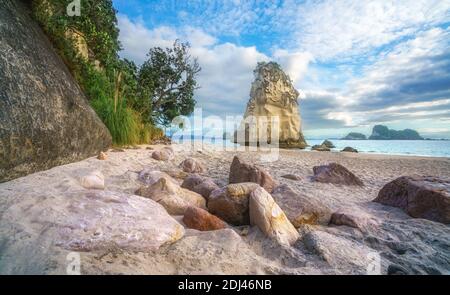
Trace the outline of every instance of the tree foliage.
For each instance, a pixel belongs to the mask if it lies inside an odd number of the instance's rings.
[[[195,105],[194,95],[194,91],[197,87],[196,77],[201,69],[196,58],[192,58],[189,53],[189,44],[175,41],[172,48],[164,48],[156,47],[149,50],[148,59],[141,67],[138,74],[138,94],[141,111],[144,118],[150,122],[167,126],[171,122],[174,117],[181,115],[188,115],[192,113]]]
[[[111,0],[81,0],[81,15],[72,17],[67,15],[66,8],[71,1],[63,0],[33,0],[33,15],[42,26],[85,93],[94,109],[108,128],[115,144],[130,144],[147,142],[151,139],[162,136],[162,131],[154,126],[158,124],[167,125],[177,115],[189,115],[193,110],[195,103],[193,90],[197,87],[195,76],[200,70],[197,60],[190,57],[188,44],[175,42],[172,48],[163,49],[158,47],[150,49],[147,61],[140,67],[130,60],[120,59],[118,53],[121,48],[118,38],[119,34],[115,9]],[[78,41],[66,33],[74,31],[81,34],[88,48],[88,59],[79,52],[76,45]],[[101,67],[95,65],[98,60]]]

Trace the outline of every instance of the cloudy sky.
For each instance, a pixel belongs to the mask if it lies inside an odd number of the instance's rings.
[[[395,129],[414,128],[427,137],[450,137],[450,0],[366,1],[349,0],[329,1],[189,0],[166,0],[156,1],[134,0],[113,0],[118,13],[121,41],[124,49],[121,55],[140,64],[144,61],[149,48],[156,46],[171,46],[175,39],[190,42],[192,55],[198,57],[202,70],[198,79],[201,87],[196,93],[197,104],[206,115],[242,115],[249,97],[250,86],[253,79],[253,71],[258,61],[274,60],[279,62],[301,92],[300,109],[305,135],[310,138],[339,137],[351,131],[369,134],[373,125],[383,124]]]

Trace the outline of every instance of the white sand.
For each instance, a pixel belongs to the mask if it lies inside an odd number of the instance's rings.
[[[321,243],[317,248],[325,251],[328,255],[316,251],[300,240],[292,247],[282,247],[267,239],[256,228],[250,228],[248,236],[240,236],[241,228],[202,233],[194,230],[187,230],[183,238],[172,244],[163,246],[157,251],[132,251],[118,248],[80,253],[82,273],[171,274],[312,274],[365,273],[365,253],[374,251],[381,254],[382,273],[386,273],[389,264],[400,265],[410,273],[450,273],[450,226],[421,219],[413,219],[400,210],[371,202],[384,184],[400,176],[414,174],[450,177],[450,158],[435,158],[282,150],[278,162],[260,162],[260,154],[252,152],[241,153],[246,161],[252,162],[266,168],[279,183],[286,183],[302,193],[319,200],[334,210],[343,208],[358,211],[376,220],[379,225],[361,230],[344,226],[309,226],[300,230],[302,234],[309,233]],[[58,226],[30,218],[36,212],[47,212],[42,206],[50,206],[52,200],[59,204],[84,192],[78,180],[81,176],[95,169],[104,173],[106,190],[131,194],[141,185],[136,174],[146,167],[161,170],[177,170],[180,162],[190,155],[202,161],[208,169],[205,175],[211,177],[220,185],[227,184],[230,164],[235,152],[219,152],[210,150],[194,151],[182,151],[178,145],[175,158],[167,163],[150,159],[151,151],[142,145],[139,149],[128,149],[124,152],[107,152],[108,160],[102,161],[92,158],[23,177],[0,185],[0,273],[65,273],[67,264],[66,256],[70,251],[57,245],[54,227]],[[340,163],[356,174],[365,183],[365,187],[343,186],[310,182],[313,166],[331,162]],[[301,176],[303,180],[295,181],[281,178],[285,174],[295,174]],[[359,249],[347,253],[343,248]]]

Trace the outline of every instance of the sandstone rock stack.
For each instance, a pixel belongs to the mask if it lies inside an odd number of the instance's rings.
[[[285,74],[277,63],[273,62],[263,62],[258,64],[254,72],[255,78],[251,88],[250,99],[247,106],[243,121],[234,136],[234,142],[247,145],[266,144],[262,139],[257,137],[256,125],[263,130],[257,131],[265,134],[269,143],[273,145],[272,139],[277,140],[274,132],[272,136],[272,129],[278,127],[278,134],[279,146],[282,148],[306,148],[306,143],[301,130],[301,121],[299,113],[298,101],[297,101],[299,94],[292,84],[289,76]],[[279,118],[279,126],[274,126],[272,120],[275,116]],[[266,119],[268,124],[264,125],[256,124]],[[256,121],[251,120],[255,117]]]

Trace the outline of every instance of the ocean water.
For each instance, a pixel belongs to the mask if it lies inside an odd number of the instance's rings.
[[[431,140],[329,140],[337,147],[331,150],[339,151],[348,146],[355,148],[362,153],[386,154],[393,155],[411,155],[418,156],[441,157],[450,157],[450,141],[436,140],[437,141]],[[312,146],[317,144],[321,144],[324,140],[307,140],[308,145]]]
[[[450,157],[450,141],[436,140],[437,141],[431,140],[331,140],[336,147],[331,151],[339,151],[348,146],[355,148],[361,153],[383,154],[394,155],[427,156],[425,157]],[[204,137],[203,142],[206,143],[221,146],[237,146],[228,140],[217,139],[213,140]],[[309,146],[305,150],[310,150],[312,145],[321,144],[324,140],[322,139],[306,139]],[[199,138],[194,141],[200,141],[203,139]]]

